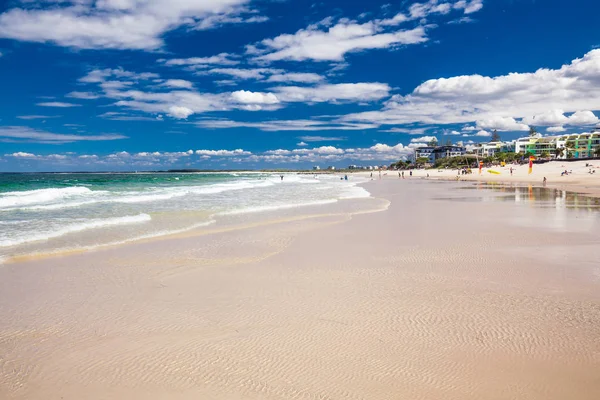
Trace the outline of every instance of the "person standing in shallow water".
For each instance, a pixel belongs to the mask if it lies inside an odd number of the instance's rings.
[[[283,181],[284,177],[283,175],[280,175],[281,181]]]

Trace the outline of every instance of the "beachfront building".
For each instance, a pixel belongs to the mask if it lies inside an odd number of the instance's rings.
[[[515,153],[531,153],[536,157],[540,157],[547,152],[550,156],[554,156],[557,145],[557,137],[553,136],[548,137],[532,137],[520,138],[515,141]]]
[[[571,158],[580,159],[594,157],[596,149],[600,146],[600,130],[594,129],[592,132],[588,133],[568,135],[564,135],[556,139],[556,147],[565,149],[561,158],[568,158],[571,154]]]
[[[534,156],[539,157],[546,153],[553,158],[565,159],[569,158],[582,159],[594,157],[596,149],[600,146],[600,130],[596,129],[589,133],[542,137],[529,137],[517,139],[515,143],[515,152],[520,153],[532,153]],[[556,149],[563,149],[562,154],[556,157]]]
[[[498,153],[502,153],[515,152],[515,142],[514,141],[510,142],[497,142],[479,143],[473,146],[473,152],[480,157],[491,157]]]
[[[450,145],[446,145],[442,146],[426,146],[415,149],[415,160],[422,158],[427,158],[429,163],[433,164],[436,160],[450,157],[454,157],[461,156],[466,154],[466,148],[462,146]]]
[[[434,153],[435,147],[431,146],[424,146],[415,149],[415,161],[420,158],[427,158],[431,164],[435,162]]]

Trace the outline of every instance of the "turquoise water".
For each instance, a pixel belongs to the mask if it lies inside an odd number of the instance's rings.
[[[123,243],[140,239],[184,231],[214,224],[225,215],[265,212],[278,209],[332,203],[344,198],[366,197],[370,194],[356,184],[360,181],[353,177],[349,181],[341,180],[339,176],[321,176],[286,174],[282,180],[280,175],[252,173],[159,173],[85,174],[66,173],[62,174],[0,174],[0,260],[20,255],[96,247],[109,244]]]

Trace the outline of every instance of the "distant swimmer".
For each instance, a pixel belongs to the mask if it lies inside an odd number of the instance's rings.
[[[348,181],[346,180],[348,180],[348,176],[346,174],[344,177],[344,180]]]

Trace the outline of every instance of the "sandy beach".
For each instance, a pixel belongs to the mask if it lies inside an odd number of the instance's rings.
[[[416,171],[412,179],[399,180],[396,171],[363,185],[373,196],[314,207],[232,218],[226,224],[184,235],[79,254],[0,265],[0,399],[420,399],[443,400],[566,399],[600,399],[600,212],[594,200],[565,203],[559,191],[544,195],[557,201],[536,202],[537,191],[495,191],[467,182],[432,182],[420,177],[450,179],[456,172]],[[527,175],[527,166],[518,167],[512,178],[505,175],[471,175],[468,179],[540,182],[546,175],[549,187],[568,184],[584,188],[600,176],[589,176],[578,163],[534,166],[534,174]],[[558,171],[566,168],[575,173],[563,178]]]
[[[541,186],[545,176],[547,180],[546,186],[552,188],[566,189],[600,196],[600,160],[582,161],[568,161],[561,160],[540,164],[534,164],[531,175],[527,164],[522,165],[508,164],[504,167],[496,166],[488,168],[483,168],[480,175],[478,169],[472,169],[473,174],[465,175],[459,174],[457,170],[443,169],[419,169],[413,170],[413,177],[448,180],[491,182],[514,184],[533,184]],[[383,171],[390,177],[398,177],[397,171]],[[360,172],[364,176],[369,176],[371,172]],[[378,178],[378,172],[374,171],[373,177]],[[569,175],[560,175],[565,171],[569,171]],[[404,173],[408,179],[409,170]],[[513,173],[509,172],[512,167]],[[594,174],[589,173],[596,170]],[[491,174],[489,171],[497,172]]]

